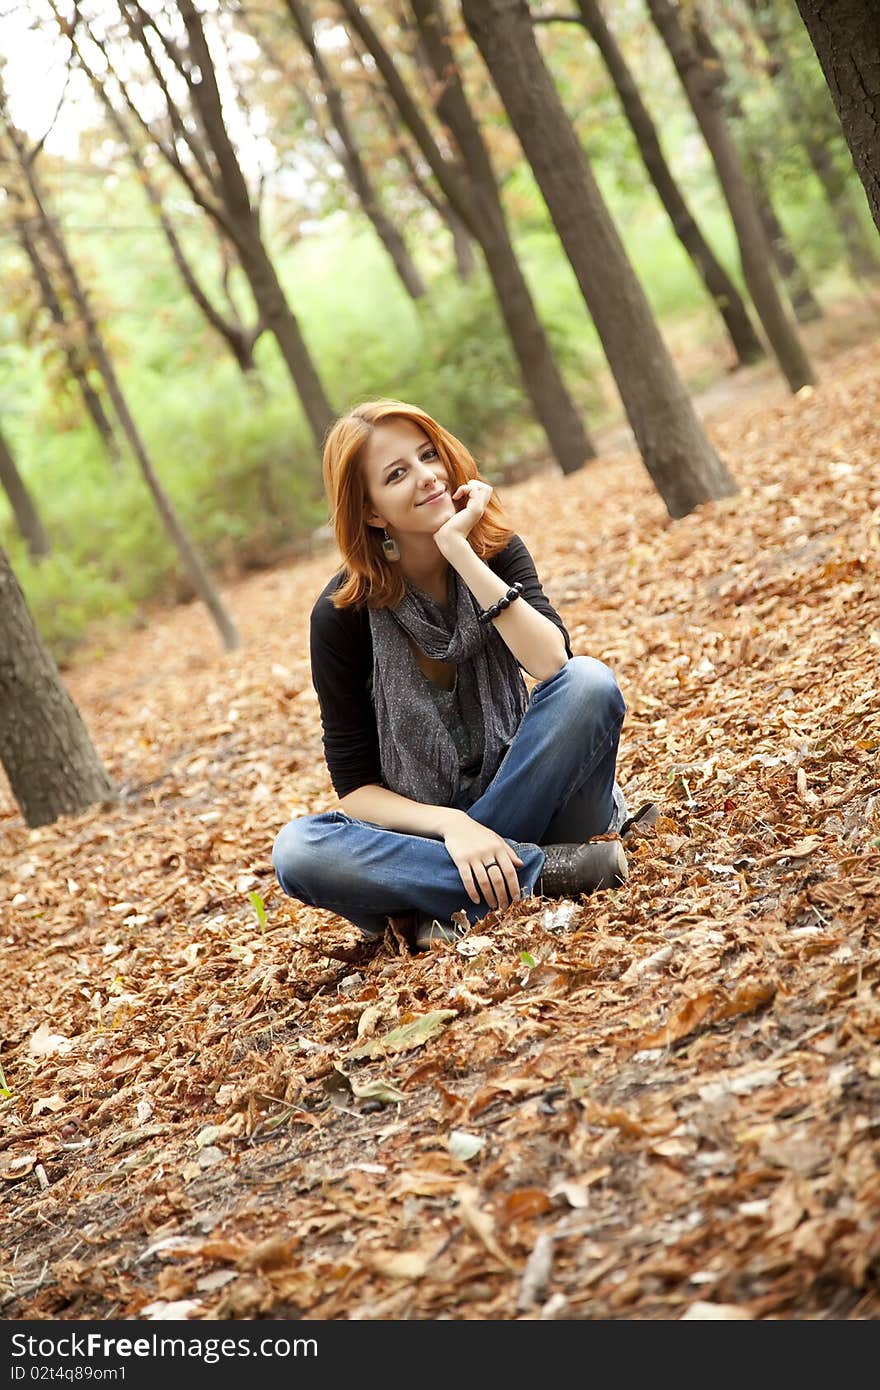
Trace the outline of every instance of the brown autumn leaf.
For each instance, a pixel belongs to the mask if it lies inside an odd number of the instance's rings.
[[[543,1089],[540,1079],[520,1077],[502,1078],[478,1092],[468,1106],[468,1113],[471,1118],[476,1118],[504,1095],[515,1097],[532,1094]]]
[[[551,1199],[542,1188],[523,1188],[508,1194],[497,1217],[505,1227],[519,1221],[527,1221],[544,1214],[552,1208]]]
[[[719,999],[712,1013],[712,1022],[718,1022],[742,1015],[754,1013],[775,999],[776,987],[772,981],[755,981],[739,988],[732,997]]]
[[[479,1191],[474,1187],[463,1184],[457,1189],[458,1203],[458,1213],[465,1228],[483,1244],[489,1253],[511,1271],[515,1267],[514,1263],[499,1245],[495,1232],[495,1222],[491,1213],[479,1205]]]
[[[669,1046],[696,1031],[706,1019],[711,1019],[718,999],[717,990],[708,990],[695,997],[687,999],[672,1010],[666,1023],[663,1027],[639,1036],[632,1045],[639,1050],[644,1050]]]
[[[408,1052],[423,1045],[442,1031],[457,1014],[457,1009],[439,1009],[417,1016],[386,1034],[371,1039],[350,1050],[347,1055],[349,1061]]]

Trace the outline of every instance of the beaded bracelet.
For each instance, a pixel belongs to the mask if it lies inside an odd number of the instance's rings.
[[[507,590],[506,594],[497,600],[494,604],[479,615],[479,622],[488,622],[495,618],[500,612],[508,607],[515,599],[519,598],[523,588],[523,583],[517,582]]]

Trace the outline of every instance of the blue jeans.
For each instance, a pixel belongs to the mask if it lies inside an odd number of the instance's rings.
[[[517,872],[522,897],[532,894],[545,858],[541,845],[582,841],[620,826],[628,812],[614,777],[620,731],[625,713],[625,704],[611,669],[591,657],[577,656],[531,691],[526,711],[493,779],[482,795],[465,809],[470,817],[501,835],[524,862]],[[473,924],[490,910],[488,902],[473,903],[442,840],[390,830],[334,810],[293,820],[280,831],[273,846],[273,863],[279,885],[288,896],[345,917],[370,937],[384,931],[387,917],[418,909],[446,921],[461,908]]]

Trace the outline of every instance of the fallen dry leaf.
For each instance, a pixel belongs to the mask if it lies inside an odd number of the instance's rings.
[[[457,1014],[457,1010],[441,1009],[429,1012],[381,1036],[372,1039],[348,1052],[347,1060],[356,1060],[408,1052],[423,1045],[442,1031]]]
[[[482,1243],[492,1256],[509,1269],[515,1268],[514,1264],[499,1245],[495,1233],[495,1224],[491,1213],[479,1207],[479,1194],[477,1189],[462,1184],[458,1189],[458,1212],[464,1227]]]
[[[49,1023],[42,1023],[31,1037],[28,1043],[28,1053],[34,1057],[48,1057],[59,1053],[63,1054],[70,1051],[72,1044],[69,1038],[62,1034],[52,1033]]]

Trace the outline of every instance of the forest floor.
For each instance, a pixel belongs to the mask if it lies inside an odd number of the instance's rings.
[[[500,492],[579,651],[611,663],[628,703],[618,774],[632,804],[657,799],[661,818],[630,847],[630,879],[621,889],[558,904],[533,897],[487,917],[462,943],[414,956],[394,933],[368,948],[342,919],[287,900],[273,882],[270,846],[284,821],[333,804],[308,666],[307,614],[338,560],[333,546],[225,590],[246,646],[226,656],[197,604],[157,617],[113,652],[64,674],[122,797],[120,803],[29,831],[5,791],[0,799],[3,1042],[1,1316],[7,1319],[872,1319],[880,1316],[880,380],[876,336],[848,346],[812,335],[821,384],[791,397],[770,369],[733,379],[702,410],[710,435],[740,484],[739,494],[671,523],[637,456],[609,442],[602,460],[567,478],[547,469]]]

